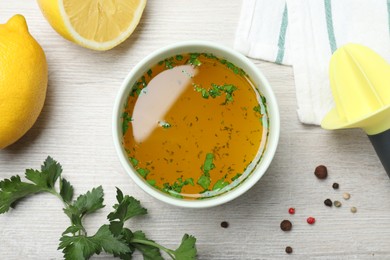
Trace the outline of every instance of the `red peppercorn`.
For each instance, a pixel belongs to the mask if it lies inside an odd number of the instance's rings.
[[[288,212],[290,213],[288,214],[295,214],[295,208],[291,208],[293,207],[289,208]]]
[[[307,219],[307,223],[311,225],[315,223],[315,218],[313,217],[308,217]]]

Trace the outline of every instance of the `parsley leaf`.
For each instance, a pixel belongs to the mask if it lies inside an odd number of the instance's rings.
[[[108,225],[103,225],[92,238],[92,240],[100,246],[105,252],[113,254],[124,254],[130,252],[130,250],[126,243],[119,238],[118,237],[114,237],[112,233],[111,233]]]
[[[117,219],[123,222],[135,216],[143,215],[147,214],[147,209],[143,208],[141,205],[139,200],[137,200],[133,197],[127,195],[123,197],[123,195],[122,191],[118,188],[117,189],[117,196],[118,204],[116,204],[112,207],[116,210],[115,211],[110,213],[107,218],[111,221]]]
[[[195,246],[196,240],[196,238],[187,234],[185,234],[182,239],[182,241],[179,247],[174,252],[174,254],[176,258],[176,260],[189,260],[196,259],[197,250]]]
[[[44,163],[41,167],[41,171],[29,169],[26,170],[25,177],[37,185],[43,188],[52,189],[59,176],[61,175],[62,171],[61,165],[60,165],[50,157],[47,157],[47,158]]]
[[[100,254],[101,250],[101,246],[94,242],[92,238],[84,236],[63,236],[60,240],[61,242],[58,249],[63,249],[64,257],[65,259],[80,260],[88,259],[96,253]]]
[[[98,186],[100,187],[94,188],[83,195],[81,195],[71,204],[66,208],[65,207],[64,212],[70,217],[75,216],[73,217],[78,217],[80,218],[86,214],[89,214],[94,212],[104,207],[103,202],[103,198],[104,194],[103,191],[102,186]]]
[[[107,225],[103,225],[96,233],[94,236],[89,237],[84,235],[72,236],[62,236],[60,240],[61,241],[58,249],[63,249],[65,259],[86,259],[90,258],[93,254],[100,254],[103,249],[106,253],[117,254],[124,254],[130,252],[130,250],[126,243],[118,238],[114,237],[110,231]]]
[[[70,203],[72,200],[74,191],[73,187],[67,180],[63,178],[60,183],[60,194],[62,198],[65,202]]]
[[[0,182],[0,214],[7,212],[17,201],[25,197],[36,193],[41,192],[46,190],[45,188],[33,184],[22,182],[19,176],[13,176],[9,179],[5,179]]]

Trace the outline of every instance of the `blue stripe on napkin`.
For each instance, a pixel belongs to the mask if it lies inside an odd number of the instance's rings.
[[[285,47],[285,40],[288,22],[287,5],[285,4],[280,30],[278,44],[278,53],[276,58],[275,63],[280,64],[282,63],[284,57]]]
[[[331,0],[324,0],[325,11],[327,27],[329,42],[332,54],[337,48],[337,46],[334,31],[333,24],[332,11],[331,4]]]

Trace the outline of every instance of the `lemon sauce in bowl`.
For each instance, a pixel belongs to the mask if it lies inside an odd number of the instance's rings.
[[[249,176],[261,159],[267,145],[269,121],[266,100],[243,70],[227,60],[208,53],[181,53],[162,60],[149,69],[133,84],[122,112],[122,123],[123,145],[129,161],[139,176],[156,189],[175,197],[192,200],[210,198],[235,188]]]

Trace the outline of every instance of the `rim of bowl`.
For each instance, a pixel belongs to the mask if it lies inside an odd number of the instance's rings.
[[[276,98],[268,81],[260,70],[248,58],[234,50],[216,43],[205,41],[185,41],[168,45],[158,49],[148,55],[139,62],[131,70],[123,82],[117,95],[114,106],[112,122],[112,128],[114,145],[120,161],[127,173],[140,188],[153,197],[159,200],[172,205],[189,208],[205,208],[220,205],[237,198],[255,185],[265,173],[269,166],[275,154],[278,144],[280,132],[280,119],[279,110]],[[227,56],[226,59],[243,69],[250,77],[256,87],[266,98],[267,102],[267,109],[269,112],[269,134],[263,157],[252,173],[241,183],[237,186],[223,194],[210,198],[202,200],[189,200],[176,198],[170,195],[157,190],[151,186],[137,174],[130,164],[121,142],[123,138],[121,131],[121,116],[125,101],[127,101],[129,92],[136,80],[148,69],[156,63],[162,58],[166,58],[172,55],[183,53],[186,48],[188,52],[210,52],[214,54],[218,57]],[[196,51],[191,51],[188,49],[196,49]]]

